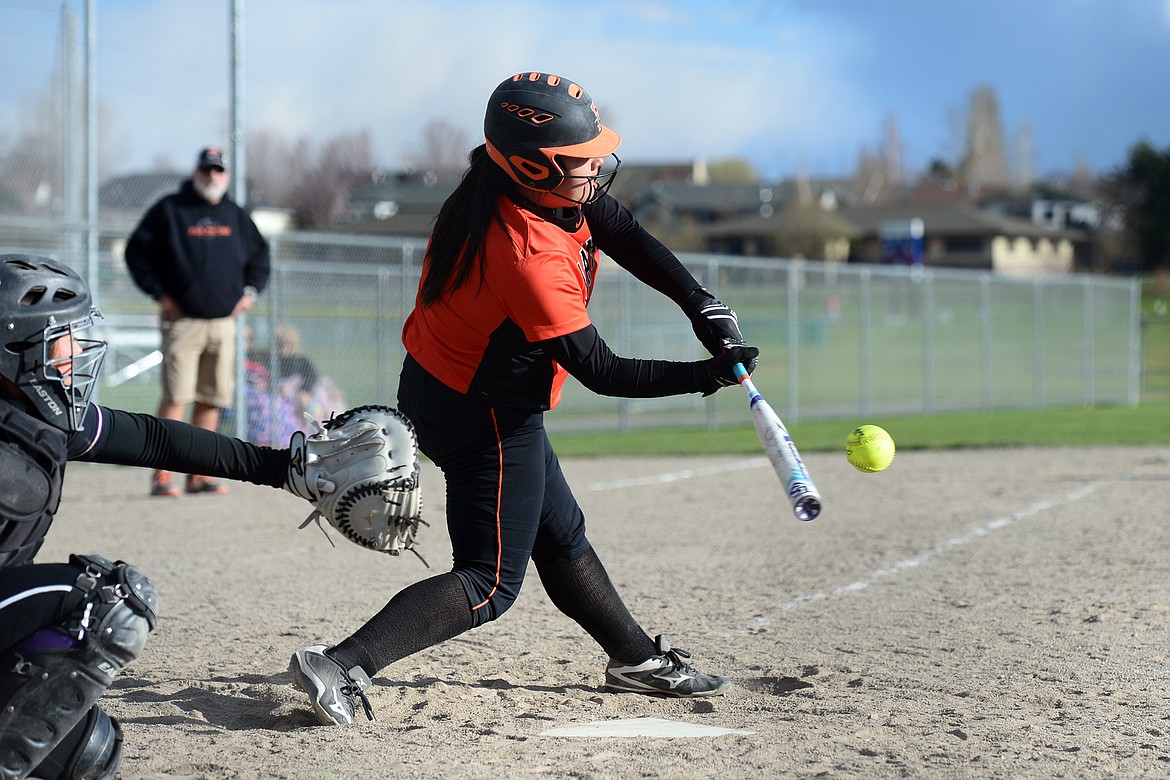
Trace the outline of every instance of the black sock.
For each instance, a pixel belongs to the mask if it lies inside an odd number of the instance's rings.
[[[611,657],[625,663],[638,663],[655,654],[654,643],[633,618],[618,594],[594,550],[590,550],[574,561],[561,564],[537,564],[538,573],[547,594],[557,608],[582,626]]]
[[[454,574],[446,573],[416,583],[400,591],[372,618],[352,635],[337,645],[329,654],[347,669],[358,665],[371,677],[390,663],[459,635],[472,627],[470,608],[462,582]]]

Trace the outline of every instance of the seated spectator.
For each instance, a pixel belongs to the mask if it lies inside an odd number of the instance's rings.
[[[296,386],[300,393],[310,394],[317,382],[317,371],[311,360],[301,352],[301,339],[299,331],[291,325],[281,324],[276,327],[276,349],[278,361],[278,372],[282,382],[295,378],[299,380]]]
[[[264,445],[288,441],[294,431],[313,433],[315,429],[306,415],[321,422],[344,408],[344,396],[332,380],[319,374],[311,360],[300,351],[300,333],[290,325],[283,324],[276,327],[274,357],[268,351],[252,349],[249,329],[249,346],[244,367],[245,373],[246,439],[254,443]]]

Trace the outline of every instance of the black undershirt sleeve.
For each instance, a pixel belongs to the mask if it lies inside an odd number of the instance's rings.
[[[606,195],[583,207],[585,217],[596,246],[640,281],[668,297],[680,306],[689,294],[701,285],[671,251],[641,226],[629,210],[613,197]]]
[[[283,486],[288,471],[289,451],[260,446],[202,429],[187,423],[102,407],[103,425],[107,428],[93,448],[77,459],[108,464],[146,467],[244,481],[278,488]]]
[[[620,357],[611,351],[594,326],[590,325],[564,336],[539,342],[548,354],[586,388],[600,395],[633,398],[649,398],[712,391],[716,385],[702,362],[684,362]]]

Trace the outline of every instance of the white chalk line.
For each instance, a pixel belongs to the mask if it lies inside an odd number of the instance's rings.
[[[969,543],[1014,523],[1040,513],[1082,500],[1100,488],[1100,483],[1089,483],[1057,499],[1041,501],[1012,514],[992,519],[957,536],[946,540],[915,556],[901,560],[890,566],[875,570],[859,580],[828,590],[798,596],[775,607],[777,611],[790,611],[809,603],[863,591],[880,580],[887,579],[920,566],[929,559],[942,552]],[[757,616],[747,623],[748,632],[756,632],[771,622],[769,616]]]
[[[688,469],[645,476],[596,482],[589,484],[589,490],[596,491],[669,483],[693,479],[697,477],[703,477],[767,466],[770,462],[764,455],[701,468]]]
[[[775,611],[790,611],[809,603],[860,592],[865,590],[878,581],[889,578],[918,567],[939,553],[969,543],[1026,518],[1055,508],[1082,500],[1100,487],[1100,483],[1089,483],[1067,494],[1061,498],[1041,501],[1012,514],[992,519],[957,536],[944,541],[919,554],[874,571],[859,580],[828,590],[798,596],[776,606]],[[702,468],[681,470],[631,478],[594,482],[588,488],[593,491],[598,491],[668,483],[767,466],[767,457],[758,456]],[[766,616],[758,616],[747,623],[748,631],[758,631],[772,620]]]

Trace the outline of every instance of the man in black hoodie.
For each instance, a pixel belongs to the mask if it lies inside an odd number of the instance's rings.
[[[231,405],[234,397],[237,316],[250,308],[266,285],[270,274],[269,246],[246,211],[227,196],[229,176],[220,148],[208,146],[199,153],[195,170],[178,192],[167,196],[150,208],[130,237],[125,252],[126,264],[136,284],[159,303],[163,359],[162,395],[156,416],[181,421],[188,405],[194,403],[191,422],[202,429],[217,430],[220,408]],[[202,475],[188,475],[187,493],[224,493],[227,487]],[[178,497],[170,472],[156,471],[152,477],[151,496]]]

